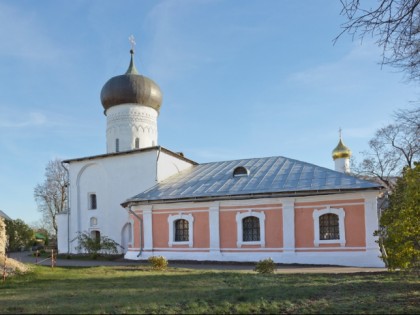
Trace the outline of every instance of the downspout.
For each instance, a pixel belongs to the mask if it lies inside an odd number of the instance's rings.
[[[142,236],[143,226],[143,222],[142,218],[138,216],[135,212],[131,210],[132,206],[133,205],[129,205],[128,207],[128,211],[138,219],[140,223],[139,238],[139,242],[140,250],[138,255],[136,256],[139,257],[140,257],[142,253],[143,250],[142,245]]]
[[[62,167],[64,168],[67,174],[67,180],[68,182],[66,183],[67,193],[67,206],[66,204],[67,212],[67,238],[68,248],[67,253],[69,256],[70,252],[70,210],[70,202],[69,204],[70,196],[70,183],[69,170],[65,167],[63,162],[61,162]]]

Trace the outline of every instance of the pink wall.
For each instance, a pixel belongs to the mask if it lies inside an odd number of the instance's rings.
[[[346,247],[362,247],[366,245],[364,206],[364,199],[356,200],[344,200],[312,202],[301,202],[295,204],[295,244],[296,248],[310,248],[314,247],[314,230],[313,211],[316,209],[320,210],[325,209],[328,205],[332,207],[341,208],[345,209]],[[238,212],[248,212],[250,208],[255,212],[259,212],[263,211],[265,215],[265,248],[283,248],[283,231],[282,208],[280,204],[271,204],[255,205],[251,204],[244,206],[221,206],[219,216],[220,244],[221,250],[226,249],[233,249],[237,248],[237,227],[236,216]],[[153,248],[168,248],[169,235],[168,216],[182,213],[187,214],[191,213],[194,218],[194,234],[193,247],[198,249],[210,247],[210,232],[208,207],[199,207],[195,208],[187,208],[153,210],[152,214],[153,230]],[[139,222],[137,218],[132,216],[134,223],[134,247],[139,247]],[[337,244],[321,244],[320,247],[337,247],[338,241]],[[260,248],[260,245],[255,246],[243,245],[242,248]],[[189,247],[185,245],[174,245],[172,247],[176,248]],[[189,212],[192,210],[198,212]]]
[[[252,204],[244,206],[226,206],[220,207],[220,248],[237,248],[237,227],[236,216],[238,212],[248,212],[250,208],[255,212],[264,212],[265,216],[265,229],[266,233],[265,238],[266,243],[265,247],[275,248],[276,247],[282,247],[283,243],[283,234],[282,229],[283,223],[281,205],[277,204],[271,204],[255,205]],[[248,245],[243,245],[242,248],[259,248],[262,246]]]
[[[236,212],[220,212],[219,220],[220,238],[220,248],[236,248],[237,246],[236,241],[237,235]]]
[[[346,245],[346,247],[352,247],[365,246],[365,240],[366,238],[365,231],[364,208],[363,199],[357,200],[346,200],[328,201],[304,203],[295,203],[295,244],[296,248],[303,247],[314,247],[314,229],[313,212],[315,209],[320,210],[325,209],[329,205],[334,208],[343,208],[345,212]],[[320,247],[332,247],[337,246],[338,242],[335,244],[321,244]],[[348,205],[342,206],[342,204],[351,204],[354,203],[363,203],[356,205]]]
[[[201,212],[197,213],[193,213],[194,219],[194,241],[193,239],[194,248],[208,248],[210,247],[210,243],[209,236],[210,238],[209,223],[209,216],[208,212]]]
[[[178,215],[181,211],[184,215],[191,213],[184,208],[180,208],[178,209],[165,209],[153,211],[152,226],[153,224],[153,247],[160,248],[168,248],[169,234],[169,228],[168,217],[171,215]],[[193,240],[193,244],[194,248],[209,248],[209,216],[208,212],[192,212],[192,216],[194,217],[193,232],[194,239]],[[201,207],[199,208],[189,209],[187,210],[202,211],[208,211],[208,207]],[[189,246],[187,245],[179,245],[173,244],[173,247],[180,248]]]

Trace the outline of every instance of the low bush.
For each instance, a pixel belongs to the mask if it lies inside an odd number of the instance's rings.
[[[260,260],[256,265],[254,271],[255,271],[261,274],[273,274],[276,267],[276,265],[272,259],[270,258],[266,258],[268,259]]]
[[[98,237],[87,232],[82,232],[84,233],[79,232],[77,238],[74,238],[78,240],[78,245],[76,246],[76,250],[86,253],[93,259],[97,259],[101,255],[114,255],[118,254],[118,247],[120,246],[118,243],[106,236],[101,235]]]
[[[151,265],[153,270],[157,270],[162,271],[167,269],[168,263],[167,259],[165,257],[161,256],[152,256],[148,258],[148,260]]]

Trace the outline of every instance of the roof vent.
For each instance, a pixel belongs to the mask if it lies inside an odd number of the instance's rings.
[[[238,166],[240,167],[236,167],[233,172],[233,176],[236,177],[248,176],[249,174],[249,170],[246,168],[242,166]]]

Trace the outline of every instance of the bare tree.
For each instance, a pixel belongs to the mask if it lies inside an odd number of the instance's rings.
[[[6,227],[3,217],[0,216],[0,259],[3,258],[4,258],[6,251],[7,244]]]
[[[56,238],[58,229],[56,219],[57,214],[66,210],[67,198],[68,175],[67,171],[59,159],[54,159],[56,160],[49,161],[45,170],[45,179],[43,183],[36,186],[34,190],[34,198],[38,205],[38,209],[42,214],[44,223]]]
[[[342,4],[342,8],[341,15],[345,16],[348,20],[342,26],[342,32],[335,38],[334,43],[345,33],[351,34],[353,38],[357,35],[361,40],[367,35],[377,38],[376,43],[383,48],[382,57],[382,64],[389,64],[400,68],[408,73],[410,79],[415,80],[420,80],[420,0],[377,0],[376,5],[372,7],[372,1],[360,0],[340,0]]]
[[[403,110],[401,109],[396,111],[394,115],[396,122],[402,126],[412,135],[413,135],[413,140],[417,140],[417,142],[420,138],[420,107],[414,107],[416,108]]]
[[[392,148],[400,154],[403,160],[402,165],[412,168],[414,160],[419,158],[420,154],[420,107],[412,110],[400,110],[395,113],[396,122],[395,123],[379,130],[378,135],[384,139]]]
[[[419,108],[400,110],[396,111],[394,115],[395,119],[394,123],[380,129],[376,132],[374,138],[369,141],[369,150],[362,153],[364,157],[363,161],[359,164],[353,167],[353,171],[357,174],[376,178],[390,190],[394,189],[395,181],[395,177],[400,176],[404,167],[412,168],[415,161],[420,160],[420,106]]]

